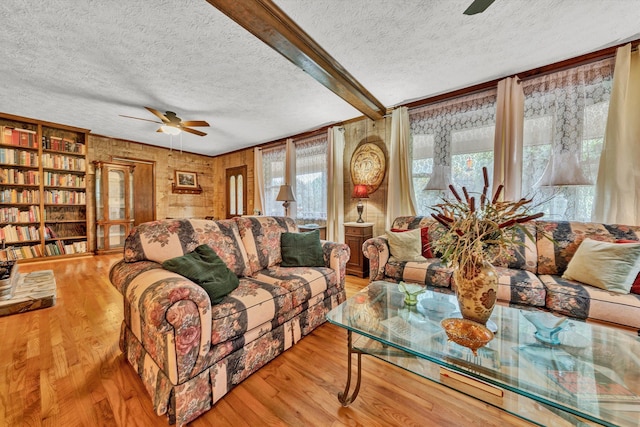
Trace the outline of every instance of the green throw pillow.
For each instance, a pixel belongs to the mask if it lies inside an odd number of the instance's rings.
[[[317,229],[312,231],[299,233],[285,232],[281,233],[281,251],[282,261],[280,265],[283,267],[324,267],[325,265],[319,231]]]
[[[165,261],[161,264],[165,269],[179,274],[191,280],[202,287],[208,294],[212,303],[216,304],[222,301],[222,298],[239,286],[239,279],[226,265],[208,245],[204,244],[197,247],[194,251],[179,257],[173,258]]]

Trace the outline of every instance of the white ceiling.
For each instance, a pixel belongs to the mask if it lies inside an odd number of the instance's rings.
[[[207,120],[211,125],[205,137],[183,134],[183,150],[214,156],[363,115],[203,0],[47,0],[2,0],[0,7],[0,112],[91,129],[92,133],[168,147],[169,135],[157,133],[155,123],[119,117],[125,115],[155,120],[142,106],[174,111],[184,120]],[[626,41],[640,38],[640,9],[638,0],[498,0],[482,14],[471,16],[461,14],[472,0],[274,0],[278,5],[387,107],[524,71]],[[180,143],[179,137],[173,137],[174,148]]]

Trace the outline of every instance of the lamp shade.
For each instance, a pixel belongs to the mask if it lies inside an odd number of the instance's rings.
[[[290,202],[295,202],[296,200],[295,196],[292,189],[291,185],[289,185],[285,184],[280,186],[279,192],[276,198],[277,201]]]
[[[422,191],[435,190],[447,190],[451,181],[451,167],[442,165],[434,165],[432,173],[430,179]]]
[[[352,196],[352,198],[357,198],[361,199],[364,198],[368,198],[368,193],[367,186],[363,184],[356,184],[353,189]]]
[[[160,130],[164,133],[172,135],[176,135],[180,134],[181,130],[181,129],[175,126],[169,125],[162,125],[160,128]]]
[[[534,185],[535,187],[550,186],[592,185],[593,183],[585,176],[582,168],[579,163],[579,158],[577,153],[567,152],[553,153],[539,181]]]

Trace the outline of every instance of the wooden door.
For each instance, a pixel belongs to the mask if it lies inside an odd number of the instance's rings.
[[[247,205],[247,186],[246,182],[247,170],[246,164],[242,166],[226,169],[226,218],[230,218],[243,215],[246,213]]]
[[[130,163],[136,166],[133,179],[134,195],[133,203],[134,217],[134,227],[145,222],[154,221],[156,217],[155,190],[155,162],[138,159],[114,158],[117,161]]]
[[[94,161],[96,177],[96,253],[101,254],[122,251],[126,238],[132,226],[133,220],[133,175],[135,166],[131,164],[123,164],[110,162]]]

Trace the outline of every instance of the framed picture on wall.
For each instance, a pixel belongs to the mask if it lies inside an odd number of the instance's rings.
[[[199,189],[197,178],[197,172],[180,171],[176,170],[175,173],[175,189]]]

